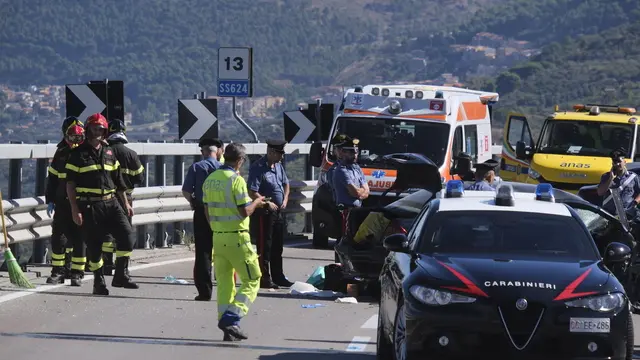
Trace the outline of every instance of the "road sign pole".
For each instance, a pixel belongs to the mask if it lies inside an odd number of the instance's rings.
[[[317,99],[316,104],[317,106],[315,110],[316,126],[317,140],[318,142],[322,142],[322,101],[321,99]]]
[[[232,99],[233,115],[236,120],[246,129],[251,133],[254,139],[254,143],[259,143],[259,140],[256,133],[250,126],[250,125],[245,122],[237,111],[236,97],[233,97]]]

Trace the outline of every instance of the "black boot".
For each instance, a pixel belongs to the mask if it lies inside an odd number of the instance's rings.
[[[103,262],[104,274],[108,276],[112,276],[113,274],[114,268],[113,257],[113,253],[102,252],[104,253],[102,254]]]
[[[290,282],[284,274],[283,269],[283,260],[280,256],[280,258],[272,259],[270,269],[271,267],[271,277],[274,283],[280,287],[291,287],[293,284],[293,282]]]
[[[71,270],[70,273],[71,286],[76,286],[78,287],[82,285],[82,280],[84,276],[83,272],[79,270]]]
[[[260,288],[267,289],[279,289],[279,286],[273,282],[270,273],[270,265],[269,261],[262,261],[262,266],[261,268],[262,276],[260,280]]]
[[[66,277],[66,270],[64,267],[60,266],[54,266],[53,265],[51,274],[47,279],[47,284],[63,284]]]
[[[106,286],[106,282],[104,277],[103,270],[102,268],[99,269],[93,272],[94,276],[93,287],[93,294],[96,295],[109,295],[109,292]]]
[[[115,273],[112,282],[112,286],[117,288],[123,287],[127,289],[138,289],[139,287],[136,283],[132,282],[130,278],[128,269],[129,259],[128,257],[120,257],[116,258],[115,269]]]

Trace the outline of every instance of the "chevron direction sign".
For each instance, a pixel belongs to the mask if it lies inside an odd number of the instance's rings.
[[[287,111],[283,113],[285,140],[290,143],[304,143],[308,141],[318,141],[318,120],[320,121],[320,128],[321,132],[320,136],[321,140],[327,140],[330,132],[333,121],[334,104],[322,104],[319,110],[319,119],[317,120],[318,104],[309,104],[308,109],[292,111]]]
[[[178,111],[179,139],[184,140],[199,140],[205,138],[219,138],[219,123],[217,117],[217,99],[189,99],[187,100],[178,100]]]
[[[116,119],[124,120],[124,85],[123,81],[115,80],[102,80],[100,81],[91,81],[86,84],[68,84],[65,86],[66,108],[66,117],[73,116],[84,122],[91,114],[100,113],[109,121]]]

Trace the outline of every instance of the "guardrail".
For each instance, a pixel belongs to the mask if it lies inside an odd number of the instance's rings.
[[[133,221],[134,226],[162,223],[181,222],[188,222],[192,220],[193,213],[188,202],[183,198],[181,186],[154,187],[136,188],[132,194],[134,214]],[[3,205],[5,212],[5,221],[10,244],[32,241],[50,237],[52,219],[47,214],[47,207],[43,196],[37,197],[7,200],[3,200]],[[291,188],[289,203],[284,213],[305,213],[311,211],[313,191],[317,181],[306,181],[292,180],[290,184]]]

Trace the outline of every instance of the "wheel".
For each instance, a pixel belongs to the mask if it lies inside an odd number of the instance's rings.
[[[407,360],[406,335],[406,322],[404,314],[404,305],[402,302],[396,313],[394,324],[394,331],[393,336],[394,342],[393,346],[394,352],[394,356],[395,360]],[[399,301],[403,301],[401,298]]]
[[[314,223],[313,237],[312,242],[314,248],[319,249],[324,249],[328,248],[328,244],[329,238],[321,231],[316,229],[320,226],[316,227]]]
[[[382,305],[379,306],[378,321],[377,339],[376,352],[376,359],[381,360],[386,360],[393,359],[394,354],[394,350],[393,345],[388,339],[385,332],[385,325],[383,321],[382,310],[381,311]]]
[[[629,310],[628,317],[627,331],[626,340],[627,341],[626,345],[626,349],[625,360],[631,360],[633,359],[634,347],[634,332],[633,319],[631,310]]]

